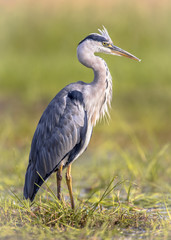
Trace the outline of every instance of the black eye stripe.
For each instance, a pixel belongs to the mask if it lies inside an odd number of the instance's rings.
[[[89,39],[90,40],[98,41],[99,42],[103,42],[107,40],[104,38],[104,37],[97,34],[90,34],[90,35],[83,39],[78,45]]]

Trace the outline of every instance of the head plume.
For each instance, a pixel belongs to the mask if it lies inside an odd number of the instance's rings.
[[[102,30],[98,29],[98,30],[100,33],[102,37],[103,37],[111,43],[112,43],[112,41],[106,28],[105,29],[104,25]]]
[[[87,40],[92,40],[101,42],[106,41],[110,43],[112,43],[112,41],[108,33],[107,29],[103,26],[103,29],[102,30],[98,29],[100,33],[101,34],[97,33],[92,33],[82,40],[78,45],[79,45]]]

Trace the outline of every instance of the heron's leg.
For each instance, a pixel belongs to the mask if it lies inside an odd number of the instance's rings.
[[[58,170],[57,171],[56,175],[57,181],[57,197],[60,201],[61,199],[61,188],[62,174],[63,165],[61,164]]]
[[[74,200],[72,192],[72,184],[71,169],[71,164],[70,164],[67,169],[66,176],[66,181],[68,188],[71,202],[71,206],[73,210],[75,206],[74,204]]]

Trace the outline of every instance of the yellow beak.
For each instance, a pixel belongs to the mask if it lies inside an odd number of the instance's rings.
[[[111,51],[111,53],[112,53],[119,56],[124,56],[128,58],[133,59],[140,62],[142,60],[140,59],[126,51],[116,46],[112,45],[109,46],[109,47]]]

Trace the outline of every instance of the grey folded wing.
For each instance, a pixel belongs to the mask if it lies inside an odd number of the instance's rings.
[[[45,181],[51,173],[58,169],[58,167],[63,159],[66,159],[65,167],[77,157],[83,146],[86,138],[87,126],[87,114],[85,110],[83,96],[81,92],[76,90],[72,91],[67,91],[64,89],[62,89],[51,102],[46,109],[43,114],[39,122],[32,141],[31,149],[29,159],[29,164],[27,169],[25,178],[24,195],[25,199],[29,198],[32,202],[36,193],[43,182],[42,177]]]

